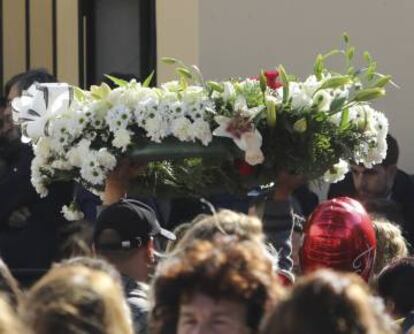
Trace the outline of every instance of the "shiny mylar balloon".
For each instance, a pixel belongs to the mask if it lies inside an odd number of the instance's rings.
[[[376,240],[375,233],[371,219],[363,207],[358,201],[346,197],[342,197],[326,201],[320,204],[314,211],[305,225],[303,243],[300,252],[300,258],[302,271],[306,274],[320,268],[330,268],[341,271],[355,272],[367,281],[371,274],[374,264],[376,249]]]

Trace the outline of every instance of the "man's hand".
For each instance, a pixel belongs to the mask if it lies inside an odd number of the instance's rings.
[[[142,172],[146,165],[144,165],[141,163],[134,162],[127,158],[120,162],[116,168],[109,174],[106,181],[103,201],[103,205],[110,205],[117,202],[126,195],[130,182],[134,178],[138,176]]]
[[[12,212],[7,221],[8,226],[12,228],[22,228],[26,226],[28,218],[31,216],[30,210],[26,207],[24,206],[19,208]]]

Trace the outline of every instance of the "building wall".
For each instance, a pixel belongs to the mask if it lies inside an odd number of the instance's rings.
[[[254,76],[263,68],[271,68],[283,62],[288,70],[303,78],[312,71],[313,62],[317,53],[340,46],[343,32],[348,32],[354,45],[361,51],[369,50],[379,64],[379,71],[391,74],[401,88],[397,89],[390,87],[387,96],[375,104],[376,108],[386,112],[391,124],[391,132],[398,138],[401,148],[400,166],[414,174],[414,150],[412,130],[414,123],[414,101],[412,94],[414,87],[412,64],[414,57],[414,21],[412,17],[414,12],[414,0],[315,0],[311,1],[299,0],[209,0],[189,1],[198,4],[197,13],[196,8],[186,5],[184,0],[158,0],[157,4],[168,3],[169,10],[158,16],[158,27],[167,32],[171,29],[168,40],[160,38],[158,45],[159,56],[178,55],[176,48],[186,57],[200,66],[207,78],[222,79],[232,76]],[[191,35],[198,31],[196,45],[193,38],[185,39],[191,30]],[[176,20],[168,21],[180,14],[184,23]],[[172,33],[180,30],[184,35]],[[193,29],[186,24],[194,24]]]

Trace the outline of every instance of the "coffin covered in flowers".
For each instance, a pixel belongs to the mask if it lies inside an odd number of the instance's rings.
[[[262,72],[255,78],[220,81],[205,81],[197,67],[186,65],[175,59],[167,58],[166,62],[176,67],[178,80],[161,84],[158,88],[149,88],[151,77],[141,84],[133,80],[129,82],[110,77],[118,86],[115,90],[104,84],[84,90],[64,84],[35,84],[19,98],[13,101],[15,120],[22,125],[23,135],[32,141],[35,157],[32,163],[32,182],[39,194],[45,197],[49,184],[55,180],[76,179],[96,194],[102,191],[107,177],[121,159],[128,157],[144,163],[146,167],[136,181],[137,188],[145,194],[161,195],[166,193],[203,194],[213,191],[246,191],[250,186],[272,182],[279,171],[288,171],[304,175],[310,180],[322,178],[329,182],[334,182],[344,177],[350,162],[361,163],[369,167],[385,158],[388,123],[384,114],[373,109],[369,102],[385,94],[384,87],[391,78],[378,73],[374,62],[369,54],[365,52],[366,68],[353,68],[354,49],[345,37],[345,48],[317,57],[312,75],[302,81],[287,73],[281,65],[277,71]],[[345,70],[341,73],[329,70],[325,66],[326,58],[339,55],[344,57]]]

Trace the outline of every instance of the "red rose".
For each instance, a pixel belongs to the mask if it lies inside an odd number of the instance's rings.
[[[234,164],[238,171],[241,176],[250,176],[254,171],[254,167],[250,165],[246,162],[243,160],[238,159],[234,161]]]
[[[265,71],[264,74],[267,80],[267,86],[275,90],[278,88],[282,86],[282,85],[277,79],[279,75],[279,72],[275,70],[271,71]]]

